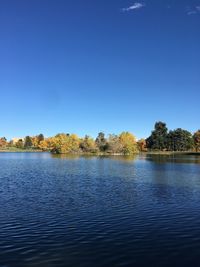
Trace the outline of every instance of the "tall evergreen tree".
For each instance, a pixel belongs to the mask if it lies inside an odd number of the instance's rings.
[[[167,148],[167,140],[168,130],[166,126],[166,123],[162,122],[156,122],[155,124],[154,131],[152,131],[151,135],[146,139],[147,147],[148,148],[156,150],[163,150]]]

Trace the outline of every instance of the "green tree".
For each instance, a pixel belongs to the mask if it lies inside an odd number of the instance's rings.
[[[156,150],[165,150],[167,147],[167,142],[168,130],[166,126],[166,123],[162,122],[157,122],[155,123],[154,132],[153,130],[151,134],[146,140],[147,148],[153,149]]]
[[[189,131],[179,128],[175,130],[169,132],[167,140],[168,140],[167,143],[168,150],[173,151],[187,151],[193,149],[194,144],[193,140],[192,135]]]
[[[196,152],[200,151],[200,130],[199,130],[195,132],[193,136],[194,144],[194,145]]]
[[[30,136],[26,136],[25,138],[24,145],[25,148],[31,148],[33,144],[32,141],[31,137]]]
[[[96,144],[99,150],[99,151],[104,152],[105,152],[108,147],[107,141],[105,137],[105,134],[102,132],[100,132],[97,137],[95,141]]]

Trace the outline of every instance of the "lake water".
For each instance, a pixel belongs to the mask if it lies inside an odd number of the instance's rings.
[[[71,267],[87,267],[150,266],[155,267],[172,266],[200,266],[200,157],[188,156],[166,156],[108,157],[74,157],[56,156],[46,153],[0,153],[0,267],[52,267],[56,266]]]

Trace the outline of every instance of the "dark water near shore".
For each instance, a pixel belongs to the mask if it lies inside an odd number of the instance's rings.
[[[79,267],[157,266],[200,266],[200,156],[153,156],[121,157],[58,157],[45,153],[0,153],[0,267],[52,267],[56,266],[71,267]]]

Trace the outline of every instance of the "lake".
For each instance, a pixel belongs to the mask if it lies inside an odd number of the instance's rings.
[[[90,267],[147,266],[158,267],[169,266],[199,266],[200,262],[200,156],[151,156],[146,155],[131,157],[97,157],[57,156],[46,153],[0,153],[0,267],[52,267],[56,266],[71,267]]]

